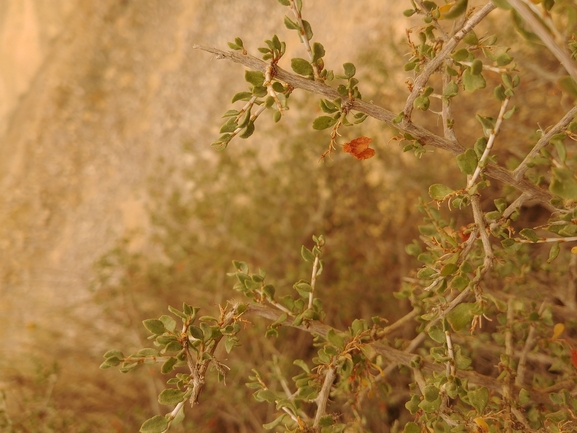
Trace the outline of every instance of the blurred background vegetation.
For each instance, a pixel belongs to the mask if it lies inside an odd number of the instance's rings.
[[[455,164],[446,154],[425,154],[420,160],[402,152],[394,138],[395,132],[370,120],[351,131],[343,141],[362,135],[373,137],[377,156],[363,163],[339,152],[319,163],[329,135],[311,130],[311,120],[321,112],[314,98],[296,93],[289,114],[277,125],[267,118],[248,142],[237,140],[223,153],[215,153],[207,145],[217,137],[220,118],[233,94],[244,89],[242,68],[219,62],[191,49],[194,42],[226,48],[226,42],[240,35],[251,52],[276,32],[297,57],[301,47],[281,24],[284,11],[273,2],[153,1],[59,1],[59,13],[45,21],[47,12],[33,2],[11,1],[0,6],[5,53],[17,42],[22,57],[26,40],[36,41],[30,52],[34,60],[14,65],[31,71],[3,112],[1,158],[1,296],[0,425],[9,432],[133,432],[153,413],[163,413],[155,398],[166,379],[153,368],[140,375],[97,370],[105,350],[115,347],[128,352],[146,343],[141,320],[165,314],[167,305],[178,307],[184,302],[201,307],[204,314],[215,314],[219,304],[241,296],[231,290],[234,281],[225,276],[234,258],[264,269],[279,294],[289,293],[293,283],[311,273],[300,257],[300,245],[310,246],[312,234],[326,236],[325,269],[318,286],[329,324],[345,329],[354,318],[382,317],[394,321],[409,308],[393,296],[414,264],[404,249],[417,236],[420,217],[415,205],[432,182],[455,182]],[[381,1],[351,2],[332,0],[306,3],[305,12],[319,41],[325,44],[327,67],[337,70],[345,60],[357,64],[363,98],[399,112],[405,97],[405,28],[410,22],[399,19],[404,5],[383,6]],[[244,385],[253,366],[274,373],[295,357],[305,357],[313,348],[310,336],[286,329],[291,338],[263,339],[264,324],[254,319],[242,337],[243,347],[220,359],[231,368],[225,384],[209,385],[202,396],[203,405],[175,431],[261,431],[271,408],[253,401]],[[517,36],[511,26],[506,43],[515,47],[511,54],[528,69],[539,68],[517,93],[523,121],[503,133],[509,145],[498,152],[500,158],[515,158],[519,149],[526,152],[538,118],[545,126],[557,121],[567,103],[556,84],[556,62],[537,46],[516,45]],[[478,98],[463,98],[456,110],[457,133],[464,143],[473,143],[482,133],[473,115],[480,110],[493,115],[499,106],[480,107]],[[403,394],[372,399],[374,418],[366,421],[377,431],[405,414]],[[19,76],[16,69],[2,77],[5,88]],[[420,120],[432,130],[440,130],[435,118],[424,117]],[[29,26],[11,29],[14,19]]]

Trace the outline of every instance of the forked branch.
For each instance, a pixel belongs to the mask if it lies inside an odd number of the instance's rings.
[[[372,343],[372,345],[376,352],[391,363],[412,367],[415,355],[394,348],[379,342]],[[494,378],[480,374],[474,371],[456,370],[456,376],[462,379],[467,379],[471,384],[479,386],[484,386],[491,390],[499,393],[503,393],[503,384]],[[325,338],[329,330],[334,329],[329,326],[316,321],[309,321],[305,324],[297,326],[292,325],[292,321],[285,321],[282,325],[296,328]],[[267,319],[273,321],[277,321],[282,313],[270,307],[257,304],[250,304],[247,309],[245,314],[253,314]],[[422,359],[420,361],[420,369],[429,373],[441,373],[445,372],[445,365],[433,363]],[[549,395],[533,389],[530,392],[531,399],[537,403],[546,404],[550,404]],[[522,389],[517,386],[513,386],[513,391],[517,393]]]

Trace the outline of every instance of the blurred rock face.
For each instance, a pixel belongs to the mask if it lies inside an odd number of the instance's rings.
[[[46,3],[29,0],[5,0],[0,3],[0,221],[0,339],[14,353],[29,350],[36,338],[33,333],[51,323],[66,320],[62,312],[85,307],[90,296],[87,289],[92,262],[128,230],[146,226],[147,180],[159,156],[178,162],[182,143],[191,140],[200,152],[212,152],[208,145],[217,136],[220,116],[228,107],[231,95],[245,88],[241,66],[221,63],[205,53],[191,49],[195,42],[227,49],[226,42],[240,35],[253,55],[262,41],[277,33],[297,56],[307,57],[295,35],[284,28],[282,21],[287,10],[270,1],[239,0],[230,3],[210,0],[54,0]],[[359,44],[378,37],[383,29],[382,16],[399,16],[385,12],[381,1],[351,2],[343,0],[308,1],[304,12],[328,53],[326,60],[328,68],[338,69],[343,62],[353,60]]]

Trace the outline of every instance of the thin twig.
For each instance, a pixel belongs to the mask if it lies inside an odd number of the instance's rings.
[[[450,376],[454,376],[456,371],[456,365],[455,358],[452,341],[450,331],[446,330],[445,333],[446,340],[447,344],[447,349],[448,355],[450,359],[447,363],[447,376],[452,375]]]
[[[527,357],[529,352],[532,348],[534,344],[535,340],[536,328],[532,323],[529,329],[528,335],[522,350],[520,358],[518,364],[517,372],[515,380],[515,385],[522,387],[524,384],[524,379],[526,368]],[[546,305],[545,301],[540,305],[539,313],[540,315],[544,312]]]
[[[382,330],[377,331],[377,338],[384,338],[385,336],[406,325],[406,323],[413,319],[422,311],[418,308],[414,308],[413,310],[392,324],[383,328]]]
[[[510,408],[511,412],[515,415],[516,419],[524,426],[525,431],[529,431],[533,430],[531,426],[523,414],[520,410],[513,406],[510,406]]]
[[[556,238],[558,237],[554,238],[540,238],[535,241],[534,241],[527,239],[516,239],[514,240],[518,243],[528,243],[532,244],[543,243],[549,243],[556,242],[560,243],[569,242],[575,242],[577,241],[577,237],[562,237]]]
[[[442,50],[427,64],[422,72],[415,80],[413,85],[413,89],[406,102],[403,110],[404,114],[404,123],[410,123],[411,116],[414,102],[428,81],[430,77],[442,64],[461,40],[496,7],[491,1],[474,14],[467,20],[463,26],[449,41],[445,42]]]
[[[313,304],[314,294],[316,282],[317,273],[318,269],[319,261],[320,260],[318,255],[316,255],[313,267],[311,279],[311,291],[309,294],[309,299],[308,308],[312,310]]]
[[[458,142],[457,137],[456,139],[455,131],[452,124],[454,120],[452,115],[451,100],[448,98],[441,98],[442,105],[442,109],[441,113],[443,124],[444,137],[449,140],[454,142]],[[443,95],[447,85],[452,82],[451,77],[447,72],[443,72]]]
[[[294,0],[289,0],[290,7],[297,20],[299,27],[299,36],[307,51],[313,69],[313,73],[315,80],[319,80],[320,78],[318,67],[315,63],[312,63],[313,55],[309,41],[306,34],[306,30],[305,30],[301,12],[298,9],[296,5]]]
[[[321,419],[326,413],[326,409],[332,386],[334,381],[336,377],[336,367],[331,365],[326,371],[324,381],[321,389],[316,399],[317,409],[313,425],[314,429],[318,427]]]
[[[513,399],[512,398],[512,390],[511,390],[513,382],[512,377],[513,373],[512,366],[514,353],[513,342],[513,332],[512,332],[514,317],[514,306],[513,304],[514,298],[510,298],[507,307],[507,320],[505,332],[505,345],[506,365],[503,367],[507,370],[507,374],[504,379],[503,386],[503,392],[502,394],[505,401],[505,410],[510,411]],[[510,416],[505,416],[505,431],[512,431]]]
[[[490,133],[484,152],[479,160],[475,171],[469,180],[466,188],[468,189],[472,188],[476,181],[482,170],[486,165],[487,160],[491,151],[493,147],[494,142],[499,132],[501,124],[502,124],[506,110],[510,97],[508,97],[502,101],[501,107],[496,121],[495,126]]]
[[[548,145],[553,136],[563,131],[571,122],[577,114],[577,106],[569,110],[565,115],[556,125],[551,128],[543,135],[517,168],[513,172],[513,176],[516,180],[521,179],[529,167],[530,162],[540,151],[544,147]]]
[[[487,232],[483,213],[481,208],[479,196],[477,195],[471,195],[471,203],[473,211],[474,220],[477,225],[484,250],[485,254],[483,266],[483,273],[485,273],[492,268],[494,256],[491,245],[488,233]]]

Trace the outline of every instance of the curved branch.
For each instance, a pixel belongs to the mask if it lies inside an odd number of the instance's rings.
[[[398,115],[381,107],[361,100],[354,100],[349,104],[352,110],[362,112],[389,125],[394,128],[409,134],[422,144],[448,151],[455,155],[463,153],[465,149],[462,145],[435,134],[427,129],[413,124],[402,125],[392,122]],[[525,179],[516,179],[506,168],[490,163],[485,170],[485,174],[494,179],[510,185],[527,194],[533,199],[548,205],[553,196],[546,190],[540,188]],[[323,83],[311,80],[284,70],[276,65],[274,72],[275,78],[297,88],[331,99],[342,97],[335,89]],[[265,73],[269,64],[253,56],[234,51],[225,51],[212,47],[194,45],[194,48],[215,54],[218,59],[226,59],[241,64],[250,69]]]
[[[372,345],[376,352],[391,363],[403,365],[411,367],[414,359],[416,355],[399,350],[379,342],[374,342]],[[503,383],[495,378],[480,374],[474,371],[456,370],[456,376],[462,379],[466,379],[472,384],[485,387],[500,394],[503,392]],[[330,329],[334,328],[316,321],[309,321],[303,325],[295,326],[289,321],[285,321],[282,325],[299,329],[312,334],[318,335],[324,338]],[[250,304],[244,314],[253,314],[275,322],[279,319],[282,313],[270,307],[258,304]],[[433,363],[422,359],[420,361],[420,370],[432,373],[445,373],[445,365]],[[552,404],[547,394],[537,390],[531,389],[530,394],[532,400],[538,403],[545,404]],[[517,386],[513,386],[514,392],[519,392],[521,388]]]

